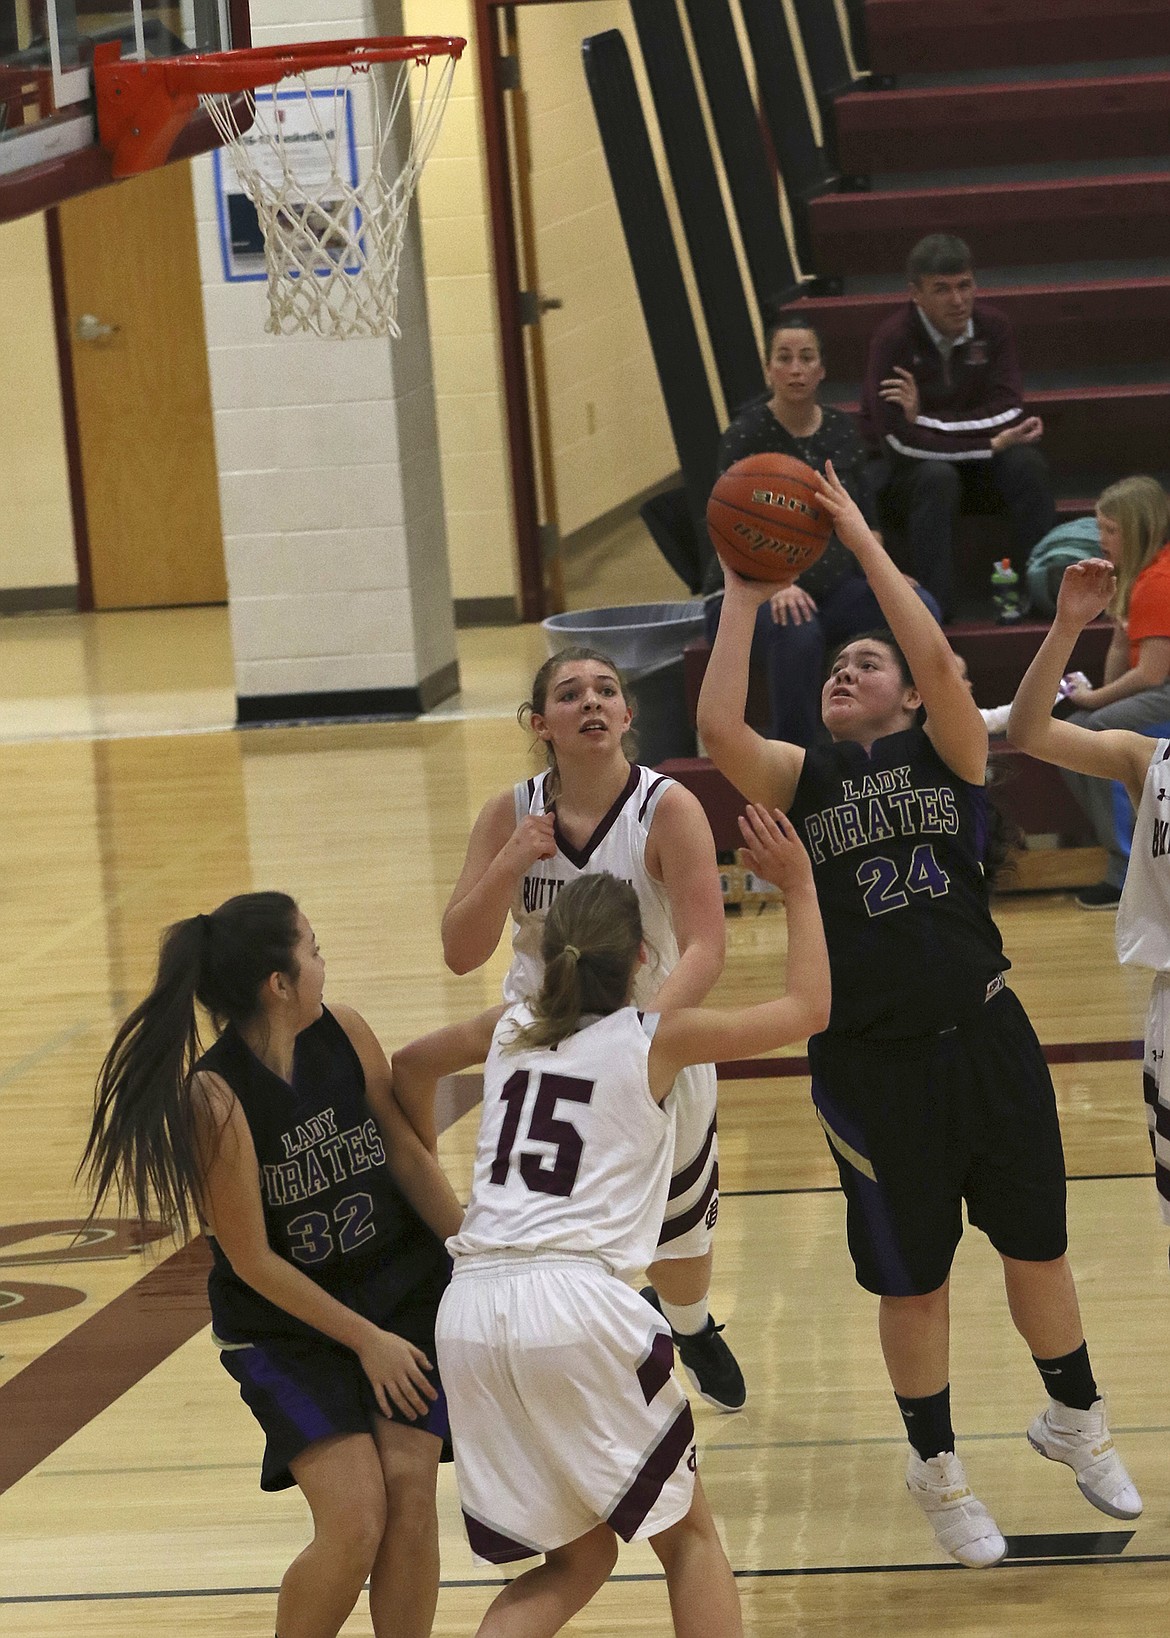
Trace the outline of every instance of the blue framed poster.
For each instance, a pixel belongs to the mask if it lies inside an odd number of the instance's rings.
[[[329,179],[341,173],[352,188],[357,184],[357,159],[352,94],[349,86],[319,88],[259,89],[254,93],[256,112],[254,124],[241,138],[261,178],[276,189],[287,170],[306,191],[327,200]],[[263,232],[255,205],[240,180],[230,150],[216,148],[212,155],[223,278],[229,282],[261,281],[267,278]]]

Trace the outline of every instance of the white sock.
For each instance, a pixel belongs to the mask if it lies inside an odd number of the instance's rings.
[[[686,1305],[678,1305],[669,1303],[659,1295],[663,1314],[676,1334],[687,1336],[695,1335],[704,1330],[708,1322],[708,1305],[706,1296],[694,1303]]]

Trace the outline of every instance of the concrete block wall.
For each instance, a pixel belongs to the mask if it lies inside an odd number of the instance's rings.
[[[264,284],[226,281],[222,269],[212,165],[210,157],[195,162],[196,203],[240,720],[355,715],[424,709],[456,690],[458,682],[431,359],[417,214],[409,221],[402,273],[401,340],[344,340],[268,335],[264,329],[267,302]],[[353,7],[349,15],[324,22],[306,0],[253,0],[253,43],[404,32],[399,4]]]

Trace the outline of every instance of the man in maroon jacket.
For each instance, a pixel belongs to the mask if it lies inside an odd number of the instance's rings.
[[[881,511],[906,528],[912,572],[948,613],[952,607],[952,535],[958,512],[1007,508],[1014,551],[1021,576],[1028,551],[1055,524],[1054,506],[1047,464],[1037,445],[1044,431],[1041,418],[1025,414],[1021,379],[1011,324],[1002,312],[976,299],[970,248],[959,238],[942,233],[925,236],[911,251],[907,266],[912,300],[880,324],[871,341],[862,398],[862,424],[872,446],[883,455],[888,473],[881,491]]]

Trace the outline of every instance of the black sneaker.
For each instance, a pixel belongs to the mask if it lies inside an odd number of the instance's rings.
[[[1087,910],[1107,910],[1116,908],[1121,898],[1121,889],[1108,881],[1102,881],[1096,884],[1081,889],[1075,896],[1075,902],[1081,908]]]
[[[730,1413],[742,1409],[746,1401],[746,1387],[742,1372],[733,1354],[721,1334],[724,1328],[709,1317],[705,1330],[687,1337],[672,1330],[672,1337],[686,1375],[701,1398],[718,1410]],[[660,1299],[652,1286],[641,1289],[641,1296],[661,1315],[662,1311]]]

